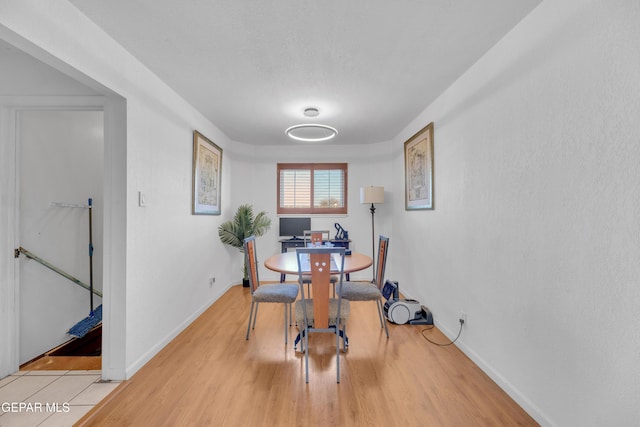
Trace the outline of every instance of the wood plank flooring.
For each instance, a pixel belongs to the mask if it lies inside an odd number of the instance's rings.
[[[310,383],[305,383],[303,354],[293,351],[292,341],[298,331],[295,326],[289,327],[290,341],[285,347],[283,333],[283,305],[261,303],[256,326],[248,341],[244,340],[250,303],[250,294],[247,288],[235,286],[133,376],[78,422],[77,426],[281,426],[396,426],[528,426],[539,425],[455,346],[439,347],[426,341],[421,333],[427,326],[389,325],[389,340],[381,329],[373,302],[353,302],[347,329],[350,340],[349,351],[340,355],[341,382],[337,385],[335,374],[335,340],[331,334],[313,334],[310,338]],[[445,343],[448,339],[435,328],[424,333],[433,340]]]
[[[26,371],[49,370],[101,370],[101,356],[43,356],[20,367],[20,371]]]

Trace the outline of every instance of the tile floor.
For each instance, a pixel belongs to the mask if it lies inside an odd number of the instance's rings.
[[[118,386],[120,382],[101,382],[101,371],[21,371],[0,380],[0,427],[54,427],[70,427]]]

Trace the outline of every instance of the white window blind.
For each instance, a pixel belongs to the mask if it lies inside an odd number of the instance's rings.
[[[344,196],[343,192],[344,186],[344,175],[343,171],[334,169],[335,170],[314,170],[314,208],[340,208],[344,207]]]
[[[307,163],[305,164],[278,164],[278,214],[347,214],[347,163],[320,164]]]
[[[311,171],[299,169],[284,169],[280,171],[280,207],[287,208],[311,208]]]

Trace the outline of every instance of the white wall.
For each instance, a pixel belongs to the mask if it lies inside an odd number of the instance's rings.
[[[0,97],[21,97],[32,96],[36,97],[49,96],[93,96],[97,95],[95,91],[80,83],[76,80],[60,72],[0,39],[0,62],[3,66],[0,70]]]
[[[393,212],[394,237],[406,243],[408,257],[390,252],[397,278],[411,285],[410,292],[433,309],[437,325],[453,338],[457,334],[460,309],[469,315],[458,345],[543,425],[576,426],[637,425],[640,414],[640,336],[635,328],[640,322],[640,220],[640,48],[640,5],[634,1],[546,1],[529,15],[396,138],[394,186],[402,189],[402,142],[432,120],[435,124],[435,211],[405,212],[399,202]]]
[[[324,216],[312,216],[311,223],[313,229],[328,229],[333,236],[336,231],[333,223],[340,223],[349,233],[351,249],[371,255],[371,222],[370,205],[359,204],[359,188],[372,185],[385,187],[385,204],[376,205],[375,226],[375,233],[389,235],[391,239],[390,250],[393,250],[393,239],[391,225],[391,206],[399,196],[391,192],[392,174],[389,159],[391,154],[388,142],[364,146],[360,145],[339,146],[328,144],[314,144],[298,146],[279,146],[257,147],[234,142],[233,147],[237,160],[232,171],[234,208],[243,203],[252,203],[255,211],[267,211],[272,221],[272,226],[269,232],[258,240],[259,258],[263,260],[280,251],[278,221],[276,201],[277,175],[276,166],[278,162],[348,162],[348,214],[328,217]],[[263,266],[259,272],[261,280],[279,280],[279,274],[266,270]],[[351,275],[352,280],[372,278],[371,268]],[[242,257],[234,256],[234,272],[240,272]],[[394,274],[390,266],[387,270],[388,278]]]
[[[224,149],[229,145],[228,139],[213,125],[67,2],[14,1],[4,0],[0,2],[0,37],[110,97],[105,108],[105,197],[110,206],[105,216],[105,327],[103,337],[108,348],[103,353],[103,377],[117,379],[129,377],[206,308],[232,283],[231,256],[217,239],[217,227],[231,211],[230,171],[234,159],[225,156],[222,181],[222,216],[191,216],[191,164],[192,131],[196,128]],[[137,206],[138,191],[146,192],[149,205],[143,208]],[[216,276],[216,284],[210,288],[208,279]]]

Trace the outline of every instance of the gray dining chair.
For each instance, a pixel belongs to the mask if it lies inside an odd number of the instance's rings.
[[[257,253],[255,241],[255,235],[247,238],[243,241],[245,256],[245,261],[249,271],[249,281],[252,299],[248,325],[245,340],[249,339],[250,329],[255,329],[259,303],[284,303],[284,324],[285,344],[288,344],[288,336],[287,323],[291,326],[292,303],[295,301],[298,295],[298,286],[294,284],[275,284],[261,285],[258,276],[258,268]]]
[[[330,230],[304,230],[303,235],[304,243],[304,247],[309,247],[309,244],[313,244],[319,246],[321,246],[324,242],[328,242],[330,239]],[[338,277],[335,275],[330,276],[330,281],[333,287],[333,295],[335,298],[335,285],[338,281]],[[303,278],[304,283],[308,285],[310,284],[310,276],[306,274]],[[307,286],[308,290],[310,288]]]
[[[295,304],[296,321],[300,330],[301,348],[305,356],[305,377],[307,384],[309,380],[309,334],[317,332],[327,332],[335,334],[336,340],[336,373],[337,383],[340,383],[340,338],[342,338],[343,350],[346,351],[347,345],[346,324],[350,311],[349,302],[340,298],[330,298],[329,294],[331,270],[333,264],[338,274],[337,290],[339,295],[342,286],[344,271],[344,248],[325,248],[304,248],[297,251],[300,292],[301,297]],[[312,296],[305,292],[305,284],[302,277],[307,274],[311,274],[311,282]]]
[[[381,326],[385,331],[387,338],[389,337],[387,325],[384,316],[381,287],[384,286],[384,280],[389,241],[390,238],[380,235],[379,240],[379,244],[378,257],[376,267],[375,281],[371,283],[357,282],[344,282],[342,285],[342,293],[340,294],[343,299],[350,301],[375,301]]]

